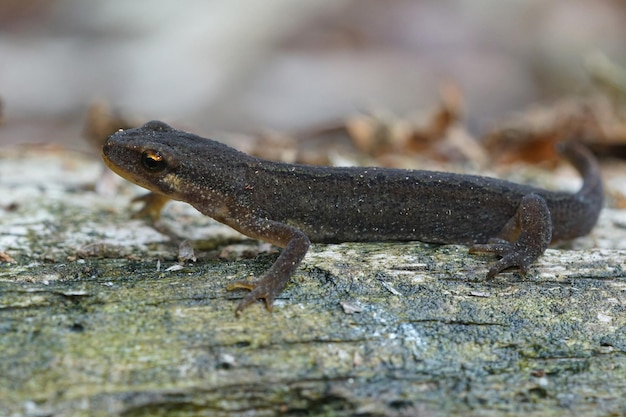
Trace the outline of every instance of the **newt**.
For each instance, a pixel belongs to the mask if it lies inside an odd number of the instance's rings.
[[[109,137],[103,147],[103,158],[107,166],[122,177],[156,193],[158,210],[168,198],[187,202],[204,214],[252,238],[262,240],[283,248],[273,265],[256,281],[238,281],[228,286],[229,290],[240,288],[249,290],[236,307],[237,314],[254,302],[263,299],[269,311],[275,299],[284,289],[306,254],[311,243],[371,242],[378,241],[419,241],[432,243],[469,245],[472,253],[484,252],[496,254],[501,258],[490,265],[486,278],[491,278],[508,268],[519,268],[524,275],[532,263],[555,241],[587,235],[595,225],[602,207],[604,196],[599,167],[594,157],[583,145],[575,142],[563,143],[560,150],[582,176],[583,185],[577,193],[552,191],[489,177],[442,172],[368,167],[323,167],[273,162],[248,155],[219,142],[175,129],[162,122],[152,121],[138,128],[118,131]]]

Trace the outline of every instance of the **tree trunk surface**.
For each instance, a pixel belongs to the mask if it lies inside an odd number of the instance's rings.
[[[0,279],[0,416],[312,416],[497,416],[626,415],[626,212],[607,208],[592,235],[547,251],[523,278],[515,269],[487,281],[485,277],[491,257],[468,255],[466,246],[407,243],[314,245],[270,314],[259,301],[236,318],[234,309],[245,292],[224,290],[234,280],[262,274],[277,257],[277,250],[246,239],[181,203],[169,203],[157,230],[142,221],[130,219],[129,201],[139,190],[125,184],[115,195],[104,196],[89,189],[104,172],[99,163],[68,152],[31,150],[3,151],[0,157]],[[179,262],[178,237],[191,239],[198,259]]]

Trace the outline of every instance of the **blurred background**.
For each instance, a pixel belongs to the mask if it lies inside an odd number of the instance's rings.
[[[0,0],[0,96],[3,102],[4,125],[0,129],[0,143],[59,142],[78,147],[88,105],[102,100],[123,114],[147,119],[162,119],[201,133],[215,131],[255,132],[264,129],[291,131],[328,123],[362,111],[383,110],[402,117],[439,102],[441,83],[454,83],[463,94],[465,125],[477,137],[509,113],[525,110],[529,105],[585,92],[589,84],[585,61],[599,52],[620,65],[626,64],[626,2],[615,0],[420,0],[260,0],[148,0]]]

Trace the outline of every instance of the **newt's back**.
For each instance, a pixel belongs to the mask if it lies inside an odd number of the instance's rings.
[[[594,159],[583,146],[571,144],[565,147],[566,155],[583,175],[584,185],[578,193],[555,192],[487,177],[427,171],[372,168],[333,168],[269,163],[254,167],[246,181],[244,201],[254,200],[269,218],[285,222],[301,229],[315,242],[370,241],[399,241],[418,240],[427,242],[472,244],[485,242],[499,234],[509,220],[513,218],[523,197],[532,193],[542,196],[547,202],[553,220],[553,236],[555,240],[571,238],[587,234],[595,223],[602,205],[603,195],[599,171]]]

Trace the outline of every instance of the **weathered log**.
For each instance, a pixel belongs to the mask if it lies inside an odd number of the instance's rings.
[[[514,270],[485,281],[489,256],[468,255],[466,246],[408,243],[315,245],[270,314],[261,302],[250,307],[237,319],[233,311],[244,291],[225,291],[228,282],[264,272],[277,255],[271,250],[249,259],[225,260],[222,242],[239,240],[238,236],[179,203],[167,208],[162,225],[178,236],[193,238],[198,260],[178,263],[177,243],[138,220],[129,220],[128,202],[135,189],[123,188],[119,195],[105,198],[80,186],[98,178],[99,166],[62,154],[6,153],[0,161],[0,249],[10,262],[0,262],[0,416],[151,415],[263,416],[268,415],[470,415],[626,415],[626,249],[551,249],[534,264],[526,278]],[[624,239],[623,211],[605,210],[597,231],[574,246],[594,246],[594,239],[604,234]],[[243,240],[243,247],[258,253],[259,244]]]

